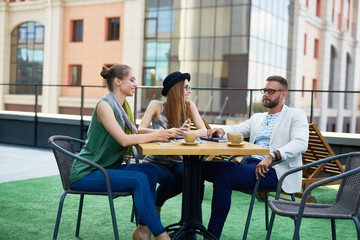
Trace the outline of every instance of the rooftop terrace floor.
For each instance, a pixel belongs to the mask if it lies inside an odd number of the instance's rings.
[[[0,183],[41,177],[57,175],[59,173],[53,153],[50,149],[42,148],[30,147],[18,145],[4,144],[0,144]]]

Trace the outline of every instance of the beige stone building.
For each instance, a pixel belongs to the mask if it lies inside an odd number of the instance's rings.
[[[43,113],[79,114],[81,89],[78,85],[86,85],[83,92],[84,98],[85,114],[89,115],[97,101],[107,91],[99,74],[102,67],[116,63],[129,64],[135,71],[140,86],[160,86],[165,76],[172,71],[190,72],[192,76],[191,84],[193,88],[210,88],[210,90],[193,90],[192,98],[197,105],[201,114],[211,118],[228,119],[247,118],[250,102],[254,107],[261,98],[261,94],[256,90],[262,88],[267,76],[276,74],[284,76],[289,80],[291,92],[287,101],[288,105],[304,109],[322,131],[359,132],[360,93],[343,93],[311,92],[311,90],[335,90],[360,91],[359,60],[360,39],[359,0],[287,0],[281,1],[265,0],[58,0],[0,1],[0,89],[0,110],[33,111],[35,102],[35,88],[25,84],[44,84],[37,88],[39,109]],[[160,97],[157,90],[138,90],[136,109],[140,115],[151,99]],[[247,91],[220,91],[215,88],[230,88],[253,89],[251,93]],[[46,85],[65,85],[57,87]]]

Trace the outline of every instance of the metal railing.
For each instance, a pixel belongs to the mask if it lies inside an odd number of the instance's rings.
[[[34,89],[35,100],[34,105],[34,145],[37,146],[38,120],[38,111],[39,103],[38,99],[40,94],[39,93],[39,89],[43,87],[63,87],[80,88],[80,114],[79,112],[80,120],[80,136],[83,140],[84,134],[84,111],[85,89],[88,88],[104,88],[104,86],[86,85],[64,85],[42,84],[8,84],[0,83],[0,85],[7,86],[14,86],[18,87],[23,86],[30,87],[31,85]],[[259,89],[230,88],[203,88],[201,87],[197,88],[195,87],[191,90],[202,91],[245,91],[249,93],[248,98],[248,117],[250,118],[253,112],[253,102],[254,92],[261,90]],[[333,93],[356,94],[360,94],[360,91],[342,91],[334,90],[336,91],[322,90],[287,90],[290,92],[298,92],[311,93],[310,108],[310,112],[309,121],[313,123],[314,110],[315,94],[320,93]],[[135,91],[134,102],[134,119],[137,119],[138,110],[137,112],[138,101],[137,99],[138,89],[144,89],[142,90],[153,89],[162,89],[162,86],[138,86]],[[220,117],[224,109],[224,103],[219,111],[219,115]],[[225,97],[227,103],[228,99]],[[206,108],[204,112],[206,115]]]

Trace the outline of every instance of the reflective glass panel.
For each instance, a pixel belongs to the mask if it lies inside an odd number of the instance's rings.
[[[199,26],[200,22],[200,9],[189,9],[185,10],[182,11],[185,11],[186,25],[185,27],[186,31],[184,31],[186,37],[198,37],[200,32]]]
[[[198,83],[198,87],[212,87],[212,80],[213,62],[211,61],[202,61],[200,62],[199,63],[199,70]]]
[[[247,35],[248,33],[248,24],[249,26],[248,19],[248,7],[246,6],[234,6],[232,9],[232,25],[231,23],[232,29],[232,35]]]
[[[149,11],[156,11],[158,6],[158,0],[146,0],[146,10]]]
[[[242,4],[247,4],[251,1],[249,0],[233,0],[233,5]]]
[[[156,37],[157,27],[157,19],[155,18],[151,19],[146,19],[145,22],[145,38],[154,38]]]
[[[201,38],[200,41],[200,60],[212,60],[214,55],[214,38]]]
[[[168,59],[170,52],[170,42],[158,42],[157,47],[157,56],[156,54],[157,61],[168,61]]]
[[[202,7],[204,7],[215,6],[216,4],[216,0],[203,0],[202,3]]]
[[[145,58],[147,62],[150,61],[155,61],[156,59],[156,52],[157,46],[156,42],[150,42],[150,41],[146,43],[146,54]]]
[[[224,6],[231,5],[231,0],[217,0],[217,5],[220,6]]]
[[[173,27],[173,31],[171,35],[172,38],[176,38],[180,37],[180,29],[181,29],[180,25],[182,24],[180,24],[182,17],[181,19],[181,14],[184,14],[179,10],[174,10],[173,16],[174,22]]]
[[[258,42],[257,38],[251,37],[250,40],[249,56],[249,60],[259,61],[258,60]]]
[[[173,12],[169,10],[170,11],[159,11],[158,22],[158,30],[157,28],[159,38],[169,38],[171,33],[174,30],[173,23],[174,25]]]
[[[231,40],[231,53],[232,55],[237,54],[244,54],[248,53],[248,41],[247,37],[232,37]]]
[[[218,7],[216,10],[216,28],[215,35],[218,36],[228,36],[230,35],[231,17],[231,8],[229,7]]]
[[[214,35],[215,27],[215,17],[214,19],[215,13],[215,8],[203,8],[201,11],[201,27],[200,32],[201,30],[201,36],[212,36]]]
[[[219,37],[215,38],[215,54],[214,56],[215,60],[222,60],[226,58],[226,56],[228,56],[230,51],[229,47],[230,45],[229,40],[230,42],[229,37]]]
[[[158,86],[162,86],[163,81],[166,77],[168,74],[168,67],[169,63],[166,61],[160,61],[162,62],[157,62],[156,67],[156,74],[155,81],[156,79],[155,85]]]
[[[35,30],[36,31],[35,34],[35,42],[38,43],[43,43],[44,37],[44,27],[36,27]]]
[[[199,46],[199,39],[191,38],[189,39],[185,39],[185,50],[184,48],[185,54],[185,60],[198,60]]]

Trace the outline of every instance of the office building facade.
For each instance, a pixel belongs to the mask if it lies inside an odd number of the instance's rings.
[[[86,114],[90,114],[98,99],[106,92],[103,81],[99,75],[102,66],[109,66],[115,63],[124,63],[134,68],[140,86],[161,86],[163,78],[172,71],[191,72],[191,87],[205,90],[193,90],[192,97],[202,115],[223,120],[230,118],[247,118],[250,101],[255,111],[261,111],[261,94],[255,90],[263,87],[268,75],[281,75],[288,78],[290,90],[287,105],[303,108],[322,131],[359,132],[360,93],[353,94],[318,92],[312,93],[308,90],[335,90],[360,91],[359,73],[356,67],[359,63],[359,13],[358,0],[311,1],[307,0],[161,0],[48,0],[29,1],[0,1],[0,52],[4,53],[0,62],[0,83],[36,84],[59,84],[72,86],[57,88],[44,86],[36,90],[41,94],[39,107],[41,112],[75,114],[79,111],[79,97],[84,94]],[[30,111],[33,107],[34,87],[0,85],[0,109]],[[157,88],[138,90],[136,108],[140,116],[151,99],[161,99],[160,92]],[[79,84],[88,85],[82,94]],[[221,88],[231,88],[239,90],[218,90]]]

